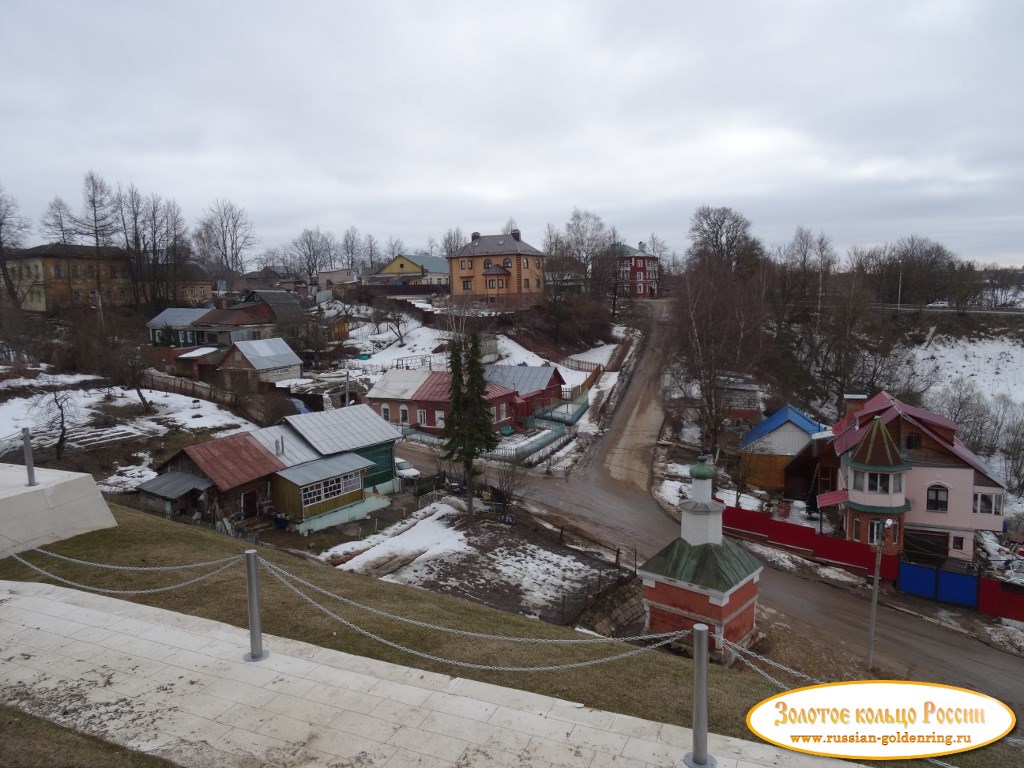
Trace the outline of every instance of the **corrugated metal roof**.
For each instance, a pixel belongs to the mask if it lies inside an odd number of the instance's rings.
[[[147,328],[181,327],[188,326],[211,311],[209,308],[170,308],[161,312],[147,323]]]
[[[740,447],[742,448],[752,444],[761,438],[773,432],[784,424],[790,422],[811,436],[828,428],[827,425],[817,422],[791,404],[787,404],[747,431],[740,441]]]
[[[301,365],[302,361],[281,337],[260,340],[244,341],[236,341],[234,345],[246,358],[256,370],[264,370],[286,366]]]
[[[377,415],[368,405],[361,404],[333,410],[285,417],[284,421],[304,438],[314,449],[327,456],[400,439],[402,432]]]
[[[265,448],[275,455],[277,459],[289,467],[320,459],[321,455],[304,439],[294,430],[286,424],[280,424],[248,433]]]
[[[640,567],[642,573],[662,576],[681,582],[725,593],[764,567],[758,559],[728,538],[723,538],[722,544],[705,544],[693,546],[682,539],[676,539]]]
[[[216,347],[200,347],[183,353],[177,356],[177,359],[190,359],[202,357],[218,351],[222,352],[224,351]]]
[[[205,490],[213,485],[213,482],[206,478],[191,474],[173,470],[141,483],[135,489],[160,498],[175,500],[191,490]]]
[[[226,491],[262,477],[267,477],[287,466],[247,433],[241,433],[187,447],[183,450],[200,469],[205,474],[214,482],[220,491]]]
[[[552,378],[557,385],[565,384],[557,368],[549,366],[538,366],[486,365],[484,369],[484,377],[487,381],[513,390],[522,395],[527,395],[545,389],[552,384]]]
[[[374,385],[367,394],[366,398],[372,398],[406,400],[411,399],[413,395],[423,384],[431,373],[429,369],[416,369],[412,370],[398,369],[389,369]]]
[[[282,470],[276,474],[299,487],[374,466],[373,462],[351,453],[346,453],[316,460]]]
[[[451,392],[451,374],[446,371],[435,371],[430,373],[426,381],[414,394],[412,399],[422,402],[433,402],[446,403],[450,402]],[[507,387],[491,382],[487,382],[485,393],[485,400],[490,401],[498,400],[508,395],[515,396],[515,391]]]

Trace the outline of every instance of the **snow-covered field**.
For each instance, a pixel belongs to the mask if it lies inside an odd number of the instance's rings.
[[[918,374],[926,379],[933,378],[935,390],[947,386],[957,377],[962,377],[972,382],[981,394],[990,400],[999,394],[1005,394],[1020,403],[1024,399],[1024,347],[1009,340],[980,339],[968,340],[936,336],[929,339],[926,345],[914,348]]]

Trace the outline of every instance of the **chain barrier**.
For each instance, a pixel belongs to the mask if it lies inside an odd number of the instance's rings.
[[[302,592],[283,575],[277,567],[269,567],[270,572],[285,586],[316,609],[350,629],[374,641],[404,653],[438,663],[471,669],[500,672],[548,672],[582,668],[624,659],[656,649],[688,635],[689,631],[679,632],[652,645],[648,646],[633,648],[628,651],[599,659],[559,664],[531,666],[509,666],[484,664],[452,660],[407,647],[379,636],[334,613]]]
[[[53,574],[23,558],[0,542],[0,549],[4,550],[7,554],[25,566],[46,577],[81,590],[103,594],[124,596],[156,594],[190,586],[217,575],[225,571],[243,559],[242,555],[235,556],[219,568],[211,572],[177,584],[163,587],[137,590],[119,590],[96,587],[75,582]]]
[[[677,636],[678,632],[668,632],[620,638],[553,639],[519,637],[481,633],[441,626],[389,613],[380,609],[362,604],[322,588],[288,572],[276,565],[260,558],[261,563],[271,570],[278,570],[288,578],[304,586],[325,596],[384,618],[397,621],[421,628],[470,638],[518,643],[527,643],[577,645],[654,640]]]
[[[798,678],[806,680],[813,684],[820,684],[825,682],[814,678],[799,671],[788,667],[739,645],[732,643],[719,634],[717,638],[725,647],[743,656],[748,656],[765,663],[774,668]]]
[[[233,556],[216,560],[197,563],[168,566],[123,566],[80,560],[28,545],[0,532],[0,537],[26,549],[35,552],[74,564],[105,569],[139,572],[159,572],[194,569],[219,565],[237,560],[239,556]],[[11,551],[4,547],[5,551]]]

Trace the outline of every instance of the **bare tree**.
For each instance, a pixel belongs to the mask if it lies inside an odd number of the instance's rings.
[[[592,288],[595,262],[608,248],[609,236],[602,218],[595,213],[574,208],[573,212],[565,227],[566,246],[569,252],[583,268],[588,290]]]
[[[149,264],[144,240],[146,226],[144,209],[145,201],[142,194],[134,184],[130,184],[126,190],[119,188],[114,197],[117,215],[116,236],[121,246],[129,258],[134,305],[149,301],[146,293],[146,282]]]
[[[341,247],[341,254],[344,266],[351,269],[359,266],[362,248],[360,236],[357,227],[351,226],[345,230],[342,238]]]
[[[385,252],[389,260],[401,255],[405,248],[403,241],[399,239],[389,236],[385,244]]]
[[[228,199],[217,199],[210,204],[197,226],[195,237],[197,250],[202,260],[221,277],[229,277],[244,273],[247,256],[256,246],[258,242],[253,225],[246,210]]]
[[[8,261],[13,251],[22,248],[25,236],[31,231],[31,221],[20,214],[16,200],[11,196],[5,193],[2,185],[0,185],[0,269],[5,289],[12,303],[16,309],[20,309],[22,297],[18,285],[12,276]]]
[[[319,271],[333,264],[339,251],[339,247],[333,235],[329,233],[323,233],[318,227],[312,230],[306,229],[290,244],[290,254],[301,272],[306,276],[308,284],[312,284],[316,281]]]
[[[57,439],[54,445],[56,459],[61,460],[67,440],[69,430],[78,422],[79,412],[75,390],[55,390],[50,392],[40,392],[39,397],[33,407],[38,415],[39,420],[37,424],[38,428],[47,433],[57,432]]]
[[[502,228],[501,233],[505,235],[510,235],[516,229],[518,229],[518,225],[514,217],[510,217],[506,222]]]
[[[467,243],[467,239],[459,227],[455,227],[447,230],[441,241],[441,252],[443,257],[450,258]]]
[[[75,217],[69,205],[61,197],[57,196],[49,203],[41,221],[40,232],[48,241],[68,245],[77,243],[77,234],[75,230]]]
[[[404,336],[408,330],[408,318],[404,313],[400,304],[393,301],[383,301],[374,307],[375,311],[379,307],[382,312],[381,320],[388,328],[394,332],[398,340],[398,346],[404,348],[405,344]]]
[[[531,488],[533,480],[533,476],[522,460],[517,458],[511,461],[500,462],[495,472],[495,483],[501,497],[502,512],[507,515],[511,514],[516,506]]]
[[[169,281],[171,288],[170,292],[173,300],[177,302],[178,277],[185,264],[191,259],[192,253],[191,241],[187,225],[180,207],[176,201],[172,199],[164,200],[162,217],[164,229],[165,260],[169,267]]]
[[[81,215],[75,218],[75,230],[78,236],[84,238],[97,249],[110,245],[117,231],[117,201],[113,191],[107,182],[92,170],[86,173],[83,184],[83,209]]]
[[[379,245],[375,237],[368,232],[363,241],[364,253],[367,268],[372,272],[376,272],[380,267],[381,255]]]

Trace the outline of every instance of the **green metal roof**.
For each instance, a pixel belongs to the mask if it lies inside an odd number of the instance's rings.
[[[639,570],[654,575],[658,575],[720,592],[728,591],[762,568],[762,563],[754,556],[727,537],[719,544],[706,544],[693,546],[682,539],[676,539],[644,563]]]
[[[900,505],[892,506],[874,506],[848,500],[845,503],[848,508],[867,513],[884,515],[895,514],[901,514],[910,510],[911,506],[909,500]]]

